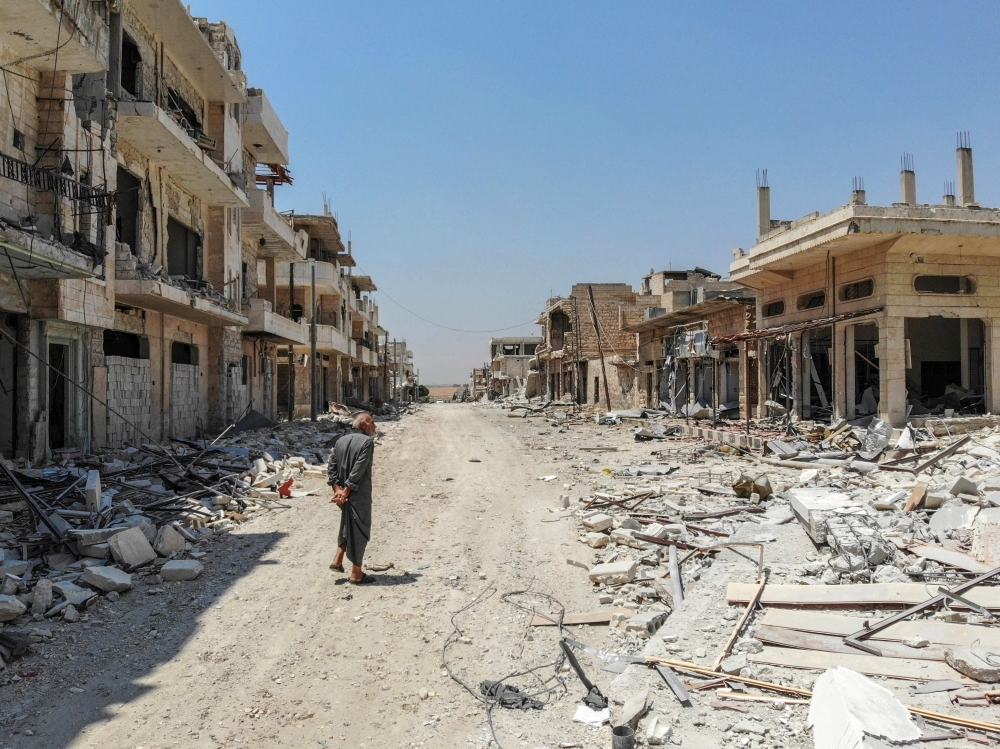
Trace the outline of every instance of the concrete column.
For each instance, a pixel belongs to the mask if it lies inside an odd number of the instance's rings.
[[[996,414],[1000,409],[1000,358],[1000,318],[991,318],[984,320],[984,352],[986,395],[986,407],[989,413]]]
[[[855,354],[855,325],[847,325],[844,330],[843,365],[844,379],[844,413],[848,419],[853,419],[856,415],[855,409],[857,400],[856,385],[856,372],[857,358]]]
[[[792,397],[791,410],[792,420],[802,418],[803,401],[802,394],[803,390],[802,363],[802,337],[804,333],[797,336],[793,334],[791,338],[791,355],[785,359],[791,362],[791,372],[790,376]]]
[[[766,402],[768,398],[769,389],[769,382],[766,363],[767,357],[768,343],[762,340],[756,342],[757,356],[757,376],[758,380],[757,417],[760,418],[766,416]]]
[[[960,326],[960,352],[961,374],[961,387],[968,389],[970,385],[969,339],[969,321],[966,317],[959,320]]]
[[[794,391],[801,394],[801,406],[795,410],[803,419],[811,418],[811,396],[813,388],[811,373],[811,354],[809,343],[811,332],[807,330],[800,333],[799,344],[800,349],[798,358],[793,353],[793,363],[798,360],[800,367],[800,387]]]
[[[276,311],[277,305],[276,267],[275,258],[271,257],[264,259],[265,267],[265,283],[267,287],[267,301],[271,302],[272,311]]]
[[[883,316],[878,319],[879,339],[880,390],[879,397],[879,416],[890,423],[893,427],[903,427],[906,421],[906,383],[905,379],[906,363],[905,318]]]

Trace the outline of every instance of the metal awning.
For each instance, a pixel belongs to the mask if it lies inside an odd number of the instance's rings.
[[[835,323],[882,312],[885,307],[879,307],[871,309],[846,313],[840,315],[755,330],[728,336],[720,336],[712,339],[710,344],[715,345],[734,343],[741,341],[767,339],[805,330],[828,326]]]

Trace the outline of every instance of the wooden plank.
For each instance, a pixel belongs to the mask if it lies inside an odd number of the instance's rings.
[[[904,507],[904,511],[908,513],[914,511],[923,501],[927,491],[928,485],[926,481],[921,480],[917,482],[907,500]]]
[[[911,661],[895,658],[886,658],[864,654],[853,655],[838,653],[770,647],[765,647],[761,653],[752,654],[747,658],[751,662],[799,669],[824,671],[837,666],[845,667],[869,676],[882,676],[907,680],[920,680],[953,679],[968,684],[973,682],[946,664],[932,661]]]
[[[899,641],[911,637],[923,637],[936,646],[961,646],[1000,647],[1000,628],[915,619],[898,623],[873,635],[870,639],[881,641]],[[768,609],[760,620],[761,624],[832,636],[845,637],[864,628],[865,622],[874,623],[878,619],[816,612],[784,609]]]
[[[805,632],[766,625],[760,625],[752,636],[766,644],[789,648],[849,654],[859,653],[857,649],[844,643],[842,637]],[[912,659],[930,661],[945,661],[945,648],[940,646],[931,646],[924,648],[912,648],[898,642],[880,642],[878,647],[882,652],[883,657]]]
[[[980,561],[970,555],[935,544],[929,544],[915,540],[913,543],[905,547],[904,550],[914,555],[942,563],[952,567],[979,574],[988,572],[996,567]]]
[[[902,608],[916,605],[935,595],[939,586],[935,584],[905,583],[885,583],[881,584],[813,585],[768,585],[761,598],[761,604],[767,606],[876,606]],[[964,597],[989,609],[1000,610],[1000,587],[979,586],[965,593]],[[757,584],[731,583],[727,587],[727,600],[730,605],[743,605],[750,601],[757,589]],[[955,604],[951,608],[960,608],[960,604]]]
[[[765,574],[760,579],[756,593],[747,605],[742,616],[740,617],[730,635],[716,659],[712,669],[718,671],[722,662],[728,655],[732,647],[753,611],[755,609],[767,582],[767,578]]]
[[[617,608],[579,614],[566,614],[563,619],[563,625],[609,624],[614,614],[621,613],[631,618],[636,612],[632,610],[623,608]],[[555,614],[550,618],[536,614],[528,622],[528,626],[555,626]]]

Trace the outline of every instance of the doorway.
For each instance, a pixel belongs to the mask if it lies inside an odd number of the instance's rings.
[[[6,336],[1,336],[0,341],[0,454],[9,459],[14,457],[17,448],[19,403],[18,394],[18,351],[16,345]],[[18,316],[9,314],[0,319],[0,327],[9,335],[16,338]]]
[[[70,345],[49,342],[48,351],[49,366],[48,372],[49,447],[53,450],[67,447],[69,432],[69,403]]]

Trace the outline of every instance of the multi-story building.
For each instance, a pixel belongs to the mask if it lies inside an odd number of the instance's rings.
[[[413,351],[408,348],[406,341],[387,340],[385,344],[386,362],[387,390],[389,399],[395,401],[402,400],[404,390],[407,386],[414,383],[416,379]]]
[[[757,330],[726,337],[718,343],[737,343],[745,349],[745,358],[756,362],[756,377],[745,377],[744,396],[757,415],[788,408],[793,418],[855,417],[872,413],[899,427],[911,416],[996,413],[1000,388],[1000,311],[998,275],[1000,242],[1000,209],[979,206],[974,194],[972,149],[963,135],[957,150],[957,196],[949,183],[942,201],[936,204],[918,203],[912,162],[904,158],[900,202],[887,206],[868,206],[863,185],[857,180],[849,203],[822,215],[814,213],[792,222],[771,220],[769,186],[759,185],[757,242],[749,252],[738,252],[731,266],[732,279],[757,290]]]
[[[56,3],[51,0],[11,0],[0,5],[0,62],[7,72],[0,108],[0,379],[0,435],[0,454],[41,460],[55,452],[217,432],[252,409],[275,417],[281,408],[282,362],[287,366],[286,409],[303,416],[314,397],[319,408],[354,397],[364,401],[378,396],[376,340],[384,334],[370,293],[375,284],[349,278],[352,265],[332,216],[302,217],[277,212],[274,189],[290,182],[288,134],[263,91],[247,87],[238,40],[230,26],[192,17],[180,0]],[[311,351],[314,328],[319,372],[315,389],[295,372]],[[317,272],[317,287],[293,286],[291,267],[301,274]]]
[[[512,397],[518,395],[528,398],[534,397],[538,390],[538,369],[530,365],[537,362],[535,351],[542,342],[541,337],[504,337],[490,339],[490,350],[491,360],[488,374],[490,391],[495,396]]]

